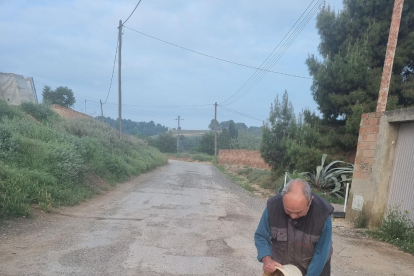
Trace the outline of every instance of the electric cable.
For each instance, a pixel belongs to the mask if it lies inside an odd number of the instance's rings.
[[[218,105],[218,107],[226,111],[234,113],[248,118],[262,122],[263,122],[263,120],[256,118],[250,115],[245,114],[241,112],[233,110],[229,108],[224,106]]]
[[[313,17],[319,8],[323,1],[319,0],[317,2],[305,16],[305,14],[313,4],[315,0],[313,0],[310,4],[291,28],[288,32],[283,38],[272,52],[262,64],[259,68],[264,68],[268,69],[272,67],[280,58],[286,51],[290,46],[299,34]],[[225,105],[229,105],[239,100],[243,97],[263,78],[267,71],[263,70],[264,71],[257,71],[231,96],[226,100],[219,104]],[[275,50],[283,43],[283,44],[275,54]],[[286,41],[285,38],[289,35],[288,39]],[[297,23],[301,20],[301,22],[298,25]],[[292,33],[292,28],[294,30]]]
[[[139,0],[138,4],[137,4],[132,12],[129,16],[123,23],[123,24],[127,22],[131,16],[132,16],[136,9],[139,5],[141,1],[142,0]]]
[[[285,73],[276,71],[263,69],[259,67],[256,67],[235,62],[220,58],[210,55],[206,54],[175,44],[162,39],[157,38],[134,29],[127,26],[123,26],[126,28],[140,34],[159,41],[170,45],[190,52],[210,58],[220,61],[232,64],[257,70],[260,70],[268,72],[292,77],[307,79],[312,79],[312,78],[290,74]]]
[[[116,53],[115,54],[113,67],[111,79],[110,84],[107,95],[105,102],[102,104],[106,104],[107,101],[110,93],[112,83],[113,79],[115,66],[117,57],[117,53],[119,44],[119,37],[118,37],[116,49]]]

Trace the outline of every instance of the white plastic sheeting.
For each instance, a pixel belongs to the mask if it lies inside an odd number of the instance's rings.
[[[4,100],[10,105],[20,105],[22,102],[29,101],[37,103],[37,97],[34,85],[32,78],[24,78],[23,76],[10,73],[0,73],[0,100]]]

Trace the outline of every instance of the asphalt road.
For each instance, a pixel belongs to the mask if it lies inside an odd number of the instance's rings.
[[[198,275],[260,276],[262,266],[256,259],[253,236],[267,199],[253,195],[227,180],[215,167],[206,164],[169,161],[169,164],[121,184],[112,190],[73,207],[60,208],[49,215],[37,210],[35,219],[22,219],[0,222],[0,276],[40,276],[75,275],[79,276],[108,275],[136,276]],[[392,275],[414,276],[414,256],[399,251],[393,246],[370,239],[352,230],[344,221],[334,221],[334,254],[332,258],[332,276],[365,275],[369,276]]]
[[[170,161],[168,165],[119,185],[115,190],[74,207],[63,208],[56,213],[45,215],[40,218],[14,225],[15,231],[3,231],[0,249],[0,275],[89,275],[261,275],[261,265],[257,262],[253,235],[265,203],[265,199],[255,197],[232,183],[212,166],[205,164]]]

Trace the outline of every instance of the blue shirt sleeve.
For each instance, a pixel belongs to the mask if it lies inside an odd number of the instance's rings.
[[[332,222],[331,217],[328,217],[325,223],[325,225],[318,241],[315,246],[315,252],[307,271],[307,274],[304,276],[319,276],[321,273],[329,257],[332,243]]]
[[[267,207],[264,211],[256,231],[254,235],[255,245],[257,249],[258,253],[257,259],[261,262],[262,259],[267,256],[271,256],[271,241],[269,221],[269,217]]]

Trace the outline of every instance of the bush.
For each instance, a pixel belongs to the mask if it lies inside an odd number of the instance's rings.
[[[167,153],[173,153],[177,152],[177,140],[173,135],[171,132],[164,132],[166,133],[162,133],[155,138],[149,138],[149,144],[157,148],[162,152]]]
[[[59,115],[54,112],[48,105],[44,104],[38,104],[31,102],[23,102],[20,107],[23,111],[32,116],[37,120],[40,122],[52,122],[60,120],[60,119]]]
[[[353,221],[354,228],[366,228],[368,225],[369,218],[365,210],[363,208],[358,214]]]
[[[327,195],[333,195],[338,198],[343,198],[344,183],[352,181],[353,165],[342,161],[334,161],[325,166],[324,165],[327,155],[323,153],[322,158],[321,165],[317,166],[315,172],[313,173],[308,172],[304,173],[306,175],[306,179],[311,186]],[[335,167],[339,164],[346,164],[342,167]]]
[[[17,107],[10,106],[4,101],[0,100],[0,120],[1,120],[6,117],[11,119],[15,117],[21,118],[25,116],[23,112],[16,108]]]
[[[379,239],[396,245],[402,250],[409,253],[414,254],[414,222],[408,218],[408,211],[401,212],[397,206],[392,206],[387,209],[386,215],[382,222],[382,226],[369,232],[372,236]]]
[[[33,120],[29,120],[18,112],[13,113],[13,108],[6,106],[7,114],[19,114],[12,116],[3,116],[0,123],[0,217],[30,215],[30,204],[37,204],[46,211],[56,204],[72,205],[91,196],[96,190],[86,182],[87,175],[96,175],[112,183],[125,180],[132,176],[145,172],[167,162],[167,158],[155,148],[147,146],[141,141],[133,137],[117,138],[115,130],[106,125],[91,119],[49,120],[55,115],[36,111],[45,109],[27,105],[24,109],[49,123],[41,124]],[[4,103],[0,101],[0,107]]]

